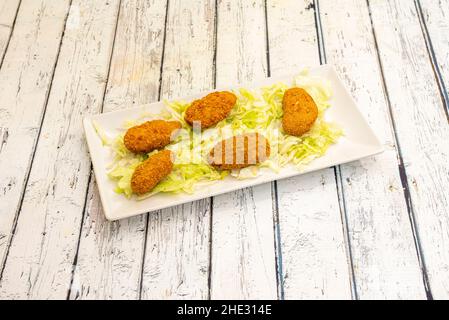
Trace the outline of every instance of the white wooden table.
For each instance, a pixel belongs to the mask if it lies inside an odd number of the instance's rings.
[[[449,0],[266,0],[120,0],[0,0],[0,299],[71,299],[238,298],[297,299],[307,298],[376,299],[449,299],[449,136],[448,113],[449,58]],[[83,116],[124,108],[278,74],[291,73],[305,65],[325,63],[333,63],[387,149],[379,156],[324,170],[112,223],[105,221],[82,129]]]

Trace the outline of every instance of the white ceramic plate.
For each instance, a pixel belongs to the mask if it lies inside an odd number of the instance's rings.
[[[286,167],[278,174],[266,168],[256,179],[238,180],[230,176],[207,186],[200,186],[194,194],[158,194],[144,200],[128,199],[114,192],[114,182],[107,177],[107,164],[111,162],[111,153],[108,147],[104,147],[93,126],[92,120],[96,121],[108,136],[113,137],[117,135],[125,120],[136,119],[145,112],[158,113],[164,108],[163,102],[159,102],[123,110],[96,115],[84,119],[84,125],[87,142],[105,215],[108,220],[116,220],[204,198],[231,191],[297,175],[352,161],[379,153],[383,151],[383,147],[357,107],[354,101],[339,79],[334,69],[330,66],[324,65],[310,70],[310,74],[318,76],[328,80],[332,86],[333,94],[330,107],[326,112],[326,119],[336,123],[343,129],[344,135],[338,142],[330,147],[324,156],[314,160],[301,172],[292,167]],[[248,85],[235,86],[234,88],[242,87],[254,88],[282,81],[290,84],[295,75],[280,77],[273,77]],[[190,101],[205,95],[211,91],[184,98],[181,100]]]

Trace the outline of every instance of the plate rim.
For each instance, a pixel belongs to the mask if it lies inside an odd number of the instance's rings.
[[[382,153],[385,149],[378,136],[370,125],[365,116],[359,108],[355,100],[344,84],[333,66],[328,64],[318,66],[310,67],[309,70],[321,69],[324,71],[333,73],[333,74],[343,89],[346,96],[350,99],[364,126],[371,133],[374,138],[375,142],[373,146],[373,150],[365,154],[348,158],[343,161],[337,162],[331,165],[324,165],[308,170],[299,171],[274,178],[261,179],[256,181],[249,178],[248,185],[238,186],[232,190],[228,190],[215,192],[209,192],[207,196],[201,195],[195,196],[194,192],[188,200],[180,200],[172,202],[168,205],[148,209],[144,211],[139,210],[135,210],[135,212],[118,215],[113,213],[114,210],[109,206],[108,197],[104,194],[106,186],[102,181],[104,177],[99,175],[103,174],[99,167],[104,165],[99,153],[93,152],[97,149],[93,144],[96,136],[97,141],[101,140],[94,127],[93,120],[99,117],[120,113],[140,110],[144,107],[149,107],[152,105],[162,104],[164,100],[160,100],[154,102],[108,112],[90,115],[83,117],[83,123],[84,131],[96,181],[104,214],[107,220],[114,221],[127,218],[148,212],[152,212],[166,208],[207,198],[230,192],[244,188],[251,187],[266,183],[289,178],[347,163]],[[267,77],[257,81],[238,83],[234,85],[225,87],[221,87],[189,95],[182,98],[171,98],[170,100],[189,100],[193,99],[197,96],[202,96],[211,92],[222,90],[227,90],[245,86],[252,87],[257,87],[275,78],[291,78],[295,76],[291,74],[289,75],[281,75],[274,77]]]

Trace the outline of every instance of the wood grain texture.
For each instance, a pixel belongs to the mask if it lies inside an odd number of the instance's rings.
[[[248,188],[218,196],[213,198],[211,293],[211,299],[277,299],[273,215],[273,197],[270,183],[253,188]],[[217,87],[228,86],[232,84],[265,78],[267,74],[266,35],[265,10],[264,1],[222,1],[218,1],[217,17],[218,21],[217,30],[216,83]]]
[[[40,128],[42,118],[44,111],[57,57],[65,20],[69,9],[69,1],[29,0],[24,0],[16,21],[14,34],[10,40],[9,49],[4,58],[0,74],[0,191],[0,271],[2,268],[11,238],[17,213],[19,209]],[[2,8],[2,14],[12,10],[12,2],[7,0]]]
[[[202,200],[154,212],[149,213],[146,247],[142,282],[142,299],[206,299],[209,295],[208,291],[210,231],[210,199]],[[215,9],[215,1],[190,2],[178,0],[169,0],[161,89],[162,98],[174,99],[178,96],[183,96],[213,88],[214,77],[213,73]]]
[[[0,289],[0,298],[39,298],[43,299],[66,298],[69,288],[80,229],[83,209],[86,200],[90,163],[82,128],[82,117],[99,111],[102,103],[116,24],[119,1],[109,0],[99,1],[75,0],[72,4],[68,20],[74,15],[79,16],[79,23],[71,23],[70,28],[66,28],[48,102],[47,109],[17,224],[16,231],[7,258]],[[46,33],[52,28],[48,27]]]
[[[447,141],[449,129],[444,109],[430,61],[413,1],[369,1],[383,69],[402,158],[404,162],[411,199],[411,206],[417,229],[417,236],[422,249],[429,279],[431,292],[434,298],[449,298],[449,293],[449,215],[449,199],[447,191],[449,187],[449,174],[447,165],[449,161],[449,145]]]
[[[385,151],[380,155],[357,161],[341,166],[341,173],[355,277],[358,299],[421,299],[426,297],[419,263],[416,252],[398,167],[395,138],[392,130],[388,107],[382,83],[367,5],[364,1],[350,0],[340,2],[320,0],[320,12],[327,62],[333,64],[363,113],[385,147]]]
[[[15,20],[20,4],[20,0],[3,0],[0,4],[0,66],[3,59],[4,55],[9,42],[10,38],[14,25]]]
[[[330,168],[277,182],[279,222],[282,256],[282,290],[286,299],[351,299],[350,268],[346,251],[334,170]],[[310,1],[267,1],[267,7],[270,63],[272,74],[285,74],[300,70],[305,66],[319,65],[319,52],[317,43],[313,5]]]
[[[424,23],[424,32],[428,38],[428,48],[432,56],[437,78],[439,77],[441,90],[443,91],[443,96],[446,100],[446,109],[449,114],[449,32],[449,0],[443,0],[433,1],[431,0],[417,1],[417,8],[422,12],[422,16]]]
[[[114,222],[105,221],[104,215],[94,175],[90,183],[77,260],[74,270],[69,299],[139,299],[140,281],[144,243],[146,228],[146,216],[142,215],[137,217]]]
[[[74,279],[71,292],[71,299],[138,299],[140,295],[141,270],[143,265],[143,257],[147,219],[146,214],[114,222],[110,222],[105,219],[95,181],[93,177],[90,185],[83,225]],[[134,0],[122,0],[121,6],[103,109],[104,112],[117,110],[156,101],[159,93],[159,82],[166,10],[166,2],[162,1]]]

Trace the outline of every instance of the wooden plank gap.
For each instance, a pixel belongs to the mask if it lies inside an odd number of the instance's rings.
[[[283,280],[284,278],[282,262],[282,255],[281,234],[279,224],[279,203],[278,196],[277,181],[273,181],[271,184],[272,192],[271,191],[272,197],[273,225],[274,239],[275,265],[276,275],[276,279],[277,291],[278,299],[283,300],[285,299]],[[266,45],[267,77],[271,77],[270,51],[269,30],[267,0],[265,0],[264,3],[265,29]]]
[[[326,64],[326,54],[324,42],[324,37],[323,35],[321,19],[319,11],[319,0],[313,0],[310,7],[309,8],[314,10],[315,26],[318,45],[318,51],[320,64]]]
[[[217,80],[217,53],[218,33],[218,0],[215,0],[214,7],[215,12],[214,15],[214,42],[213,67],[213,86],[214,90],[216,88]],[[211,213],[212,215],[212,210]]]
[[[270,57],[270,51],[269,34],[268,15],[267,4],[267,0],[265,0],[264,3],[264,7],[265,23],[265,27],[266,45],[266,49],[267,69],[267,77],[271,77]],[[277,195],[276,198],[277,200]]]
[[[281,233],[279,225],[279,209],[278,194],[277,181],[272,182],[272,193],[273,215],[273,228],[275,240],[274,243],[275,255],[276,259],[275,263],[277,276],[276,276],[278,296],[278,300],[285,300],[284,280],[284,274],[282,261],[282,250]]]
[[[418,17],[425,42],[429,56],[429,57],[438,86],[440,93],[441,98],[448,121],[449,121],[449,97],[439,65],[435,52],[427,25],[425,21],[423,12],[420,0],[416,0],[414,1]]]
[[[158,97],[158,101],[160,101],[162,93],[162,85],[163,73],[164,61],[166,45],[167,24],[168,18],[168,14],[169,10],[170,0],[167,0],[166,4],[166,8],[164,25],[164,29],[162,49],[161,57],[160,72],[159,80]]]
[[[208,299],[211,300],[212,296],[212,265],[213,243],[213,207],[214,203],[213,200],[213,196],[210,199],[210,207],[209,236],[209,255],[208,278]],[[214,45],[213,64],[213,88],[216,89],[217,79],[217,54],[218,48],[217,50],[218,36],[218,0],[215,0],[214,5],[214,42],[213,47]]]
[[[210,200],[210,211],[209,232],[209,257],[208,276],[208,280],[207,278],[208,286],[208,300],[212,300],[212,266],[213,242],[213,197],[211,197]]]
[[[349,264],[348,263],[350,278],[349,276],[351,291],[352,299],[359,300],[359,295],[357,290],[355,273],[354,270],[354,266],[352,250],[351,251],[352,246],[349,234],[348,220],[347,215],[347,209],[345,193],[344,188],[342,175],[340,166],[335,166],[334,169],[335,178],[337,189],[338,198],[340,210],[340,214],[342,222],[342,227],[345,240],[345,246],[347,257]]]

